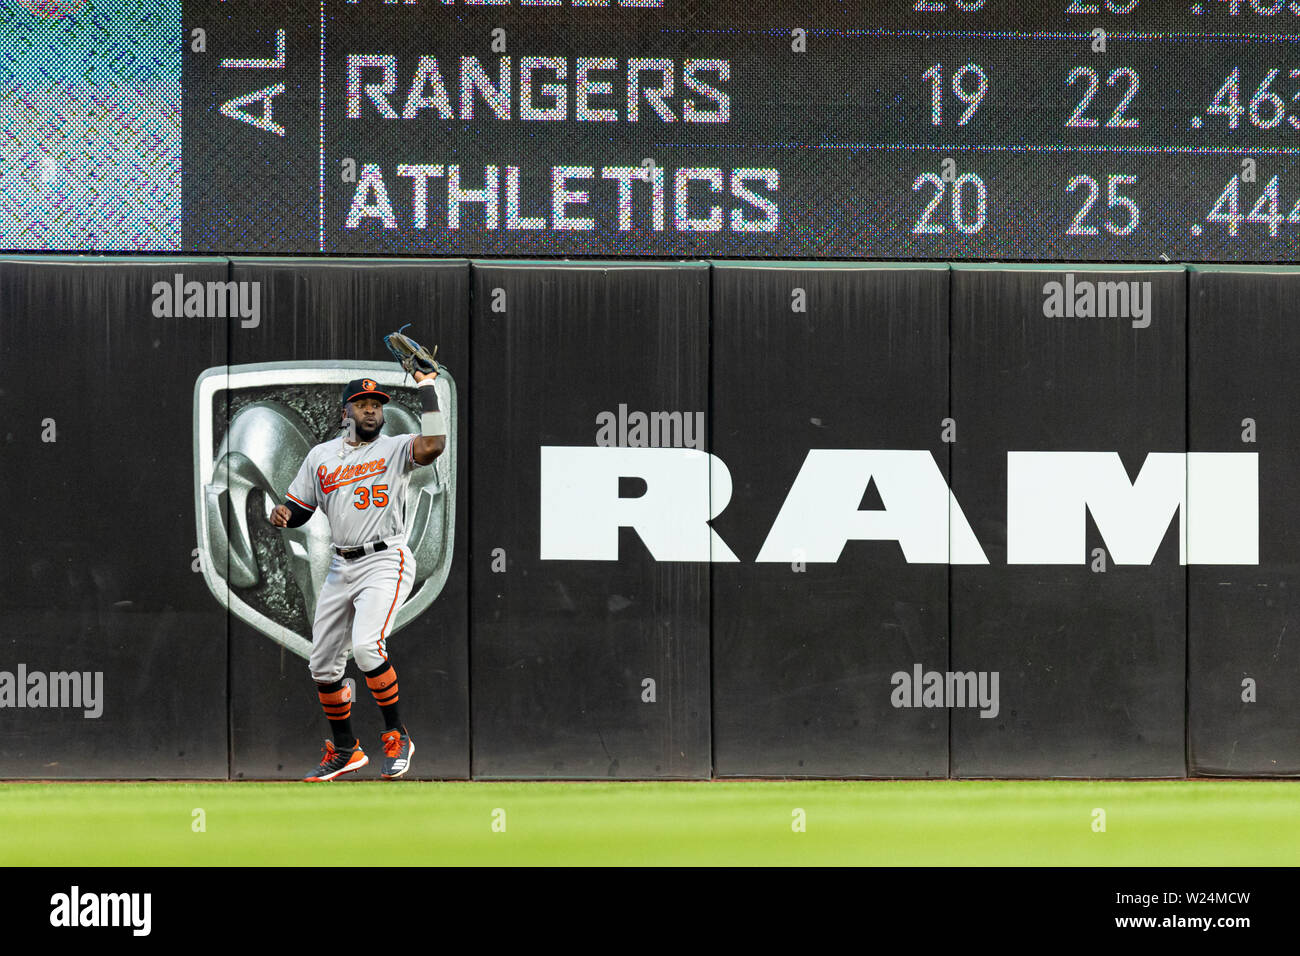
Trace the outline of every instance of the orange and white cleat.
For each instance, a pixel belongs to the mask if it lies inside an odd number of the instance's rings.
[[[337,749],[331,740],[326,740],[323,750],[323,756],[320,764],[312,774],[304,778],[304,782],[315,782],[330,781],[343,774],[358,770],[368,764],[368,758],[357,740],[352,748],[344,750]]]
[[[380,736],[385,756],[381,775],[383,779],[395,779],[405,774],[409,769],[414,750],[414,745],[404,727],[400,730],[390,730]]]

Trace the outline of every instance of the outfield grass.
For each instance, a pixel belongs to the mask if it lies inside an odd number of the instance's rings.
[[[1183,865],[1294,865],[1300,862],[1300,781],[1099,782],[850,781],[662,783],[448,783],[346,781],[329,784],[215,783],[0,784],[0,865],[337,865],[341,847],[383,846],[385,865],[510,864],[594,864]],[[806,812],[806,833],[791,830],[795,807]],[[1105,809],[1105,832],[1093,832],[1094,808]],[[206,832],[192,830],[194,808],[203,808]],[[493,811],[505,810],[505,832],[493,832]]]

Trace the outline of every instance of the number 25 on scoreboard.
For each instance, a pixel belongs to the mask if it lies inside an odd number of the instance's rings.
[[[1116,236],[1128,236],[1134,233],[1140,221],[1140,211],[1136,202],[1119,192],[1119,187],[1137,184],[1138,179],[1136,175],[1110,174],[1106,176],[1107,208],[1111,210],[1124,210],[1123,216],[1107,218],[1102,223],[1107,232]],[[1083,202],[1067,230],[1067,235],[1078,236],[1099,236],[1099,227],[1089,222],[1089,215],[1100,194],[1100,186],[1097,179],[1089,175],[1077,175],[1070,179],[1065,189],[1067,193],[1082,192]]]

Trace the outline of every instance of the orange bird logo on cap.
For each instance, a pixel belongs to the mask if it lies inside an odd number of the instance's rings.
[[[365,391],[373,391],[377,389],[377,384],[374,380],[364,379],[361,383]]]

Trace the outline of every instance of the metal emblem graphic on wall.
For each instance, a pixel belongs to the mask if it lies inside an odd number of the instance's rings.
[[[374,362],[276,362],[209,368],[196,381],[194,416],[195,507],[201,569],[212,593],[231,613],[305,660],[310,656],[312,619],[333,556],[328,521],[316,516],[297,528],[277,529],[268,521],[312,446],[340,435],[340,388],[357,377],[373,378],[389,395],[382,435],[419,433],[421,409],[415,387],[400,368]],[[411,470],[404,510],[408,544],[418,567],[412,593],[397,614],[391,632],[398,632],[432,605],[447,580],[453,551],[457,460],[457,398],[454,377],[443,365],[435,385],[449,427],[445,451],[430,465]]]

